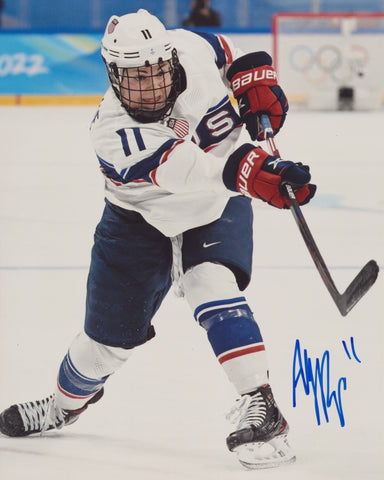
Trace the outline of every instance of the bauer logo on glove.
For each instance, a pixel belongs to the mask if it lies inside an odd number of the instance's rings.
[[[263,82],[264,85],[270,81],[271,85],[276,85],[277,81],[277,75],[275,71],[272,67],[268,67],[264,66],[245,72],[241,72],[233,77],[231,84],[231,87],[235,96],[245,92],[249,87],[253,85],[257,82]]]
[[[230,82],[233,93],[238,102],[240,116],[247,129],[252,140],[264,140],[264,133],[260,126],[259,119],[260,115],[267,113],[269,117],[274,134],[278,133],[284,123],[288,109],[288,101],[281,87],[278,85],[276,72],[272,66],[272,58],[265,52],[255,52],[243,56],[233,62],[227,73],[227,77]]]
[[[309,183],[311,176],[309,170],[309,166],[280,159],[279,157],[270,155],[260,147],[256,147],[250,144],[244,144],[234,151],[228,159],[223,172],[223,180],[227,188],[247,196],[260,199],[278,208],[289,208],[289,200],[283,189],[283,185],[288,183],[294,187],[297,201],[301,205],[307,204],[314,195],[316,190],[316,186]]]

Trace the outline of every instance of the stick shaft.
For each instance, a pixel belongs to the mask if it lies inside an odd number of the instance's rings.
[[[323,258],[318,248],[298,203],[295,194],[291,185],[285,184],[290,204],[290,209],[309,252],[320,275],[324,283],[341,314],[345,316],[370,288],[374,283],[377,277],[379,269],[377,264],[373,259],[361,270],[351,283],[343,294],[339,293]],[[272,154],[276,156],[280,157],[280,153],[276,146],[272,129],[267,115],[261,115],[261,123],[267,143]]]
[[[329,292],[334,299],[340,295],[333,281],[328,269],[318,248],[295,196],[292,186],[286,183],[285,185],[290,203],[290,209],[293,216],[311,256]],[[265,137],[272,155],[280,157],[279,151],[275,143],[273,131],[270,125],[269,119],[266,115],[262,115],[261,120]]]

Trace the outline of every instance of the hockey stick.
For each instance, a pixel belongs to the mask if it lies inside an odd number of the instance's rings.
[[[343,294],[339,293],[311,233],[298,203],[291,185],[285,184],[285,186],[290,203],[290,209],[316,267],[323,281],[341,314],[345,316],[368,291],[375,282],[378,276],[379,268],[375,260],[370,260],[360,271],[347,288]],[[280,157],[280,154],[275,144],[273,131],[268,116],[264,114],[260,118],[261,123],[264,133],[264,137],[267,142],[272,155]]]

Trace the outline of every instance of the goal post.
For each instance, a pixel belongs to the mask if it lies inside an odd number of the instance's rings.
[[[382,108],[384,104],[384,64],[382,60],[384,51],[384,13],[309,13],[286,12],[274,14],[272,22],[274,65],[277,71],[279,80],[292,106],[311,109],[342,110],[369,110]]]

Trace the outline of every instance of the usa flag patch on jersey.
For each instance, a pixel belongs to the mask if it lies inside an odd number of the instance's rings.
[[[173,129],[176,134],[179,138],[182,138],[186,136],[189,132],[189,124],[186,120],[180,119],[170,118],[167,123],[167,126],[172,129]]]

